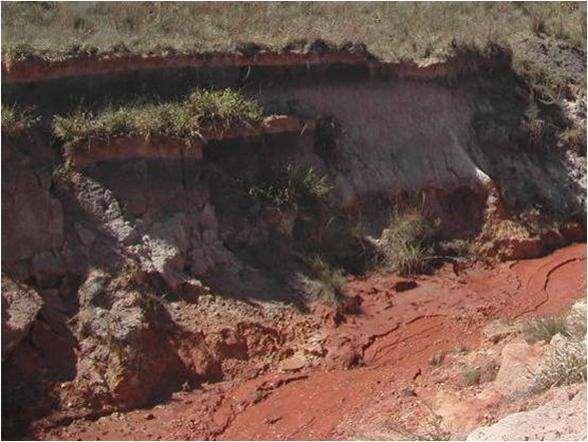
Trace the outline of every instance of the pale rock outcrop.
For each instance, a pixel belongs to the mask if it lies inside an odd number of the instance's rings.
[[[533,410],[511,414],[492,425],[476,429],[467,437],[467,441],[486,440],[585,440],[587,435],[586,428],[587,423],[586,414],[586,385],[582,383],[574,394],[560,394],[553,400]]]
[[[517,398],[528,394],[533,391],[535,386],[534,373],[538,371],[544,364],[546,355],[548,350],[545,346],[538,343],[533,345],[527,344],[521,337],[504,346],[501,355],[500,367],[492,387],[506,397]]]

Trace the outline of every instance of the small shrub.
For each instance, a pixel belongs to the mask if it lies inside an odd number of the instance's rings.
[[[465,386],[471,386],[475,385],[479,383],[481,378],[481,370],[478,368],[475,368],[467,367],[463,370],[462,375]]]
[[[548,317],[544,318],[538,318],[530,321],[524,326],[523,333],[525,339],[527,343],[532,344],[541,341],[549,342],[554,335],[559,334],[565,336],[569,336],[569,332],[567,327],[565,318],[561,317]]]
[[[569,128],[558,134],[559,142],[561,144],[568,149],[572,149],[581,154],[584,154],[584,150],[586,145],[586,126],[580,127]]]

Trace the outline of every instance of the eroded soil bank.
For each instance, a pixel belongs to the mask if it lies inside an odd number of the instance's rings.
[[[280,368],[260,375],[251,374],[189,392],[176,392],[168,402],[150,408],[114,414],[94,420],[79,420],[67,425],[51,425],[51,419],[38,422],[30,436],[46,439],[285,439],[339,439],[407,436],[406,429],[428,419],[427,413],[442,417],[453,436],[464,436],[475,427],[504,416],[513,407],[509,390],[496,390],[491,397],[480,398],[479,389],[461,387],[462,396],[438,402],[438,392],[442,386],[459,384],[455,371],[451,372],[452,360],[459,354],[493,346],[484,337],[482,331],[489,322],[498,318],[515,321],[534,316],[558,314],[571,306],[574,301],[586,295],[586,244],[576,244],[558,250],[543,258],[508,262],[489,268],[479,264],[455,274],[451,266],[445,266],[433,275],[416,277],[416,286],[405,291],[397,276],[375,273],[349,282],[346,288],[347,295],[360,297],[360,306],[355,314],[347,314],[339,325],[316,330],[309,340],[307,352],[297,353],[282,362]],[[311,343],[315,354],[328,354],[325,364],[313,364],[309,358]],[[431,358],[438,353],[446,355],[439,367],[431,365]],[[422,401],[420,407],[413,404],[418,398]]]
[[[512,262],[516,259],[543,257],[562,246],[585,243],[585,96],[571,86],[560,103],[537,103],[532,84],[513,69],[509,50],[492,46],[486,58],[467,52],[447,64],[411,65],[393,72],[371,66],[311,65],[199,66],[177,70],[154,69],[62,78],[7,87],[6,95],[15,102],[40,106],[40,126],[3,127],[2,174],[3,437],[64,438],[352,438],[382,400],[403,404],[394,394],[428,378],[430,357],[440,352],[454,356],[456,346],[482,348],[481,329],[496,317],[516,321],[528,315],[558,313],[584,292],[584,245],[571,246],[539,260]],[[135,132],[137,120],[123,131],[97,127],[74,143],[50,122],[73,111],[72,95],[89,104],[86,110],[108,120],[104,104],[111,96],[129,105],[139,91],[161,94],[162,103],[145,103],[160,112],[197,87],[218,91],[227,87],[245,90],[264,110],[247,125],[212,124],[207,131],[150,136],[162,113],[151,114],[147,132]],[[428,274],[413,281],[380,272],[409,261],[388,252],[421,250]],[[391,232],[416,220],[423,226],[422,233],[403,233],[400,245],[386,240]],[[566,53],[575,66],[584,66],[584,53]],[[449,431],[456,435],[466,427],[458,422]],[[579,67],[575,84],[584,80]],[[138,116],[145,108],[130,106]],[[475,416],[467,425],[483,421]]]

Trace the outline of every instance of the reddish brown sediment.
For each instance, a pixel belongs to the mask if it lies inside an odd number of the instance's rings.
[[[350,438],[348,422],[358,422],[382,392],[401,394],[403,388],[431,373],[430,358],[436,353],[453,351],[457,347],[477,348],[481,341],[481,331],[488,322],[497,318],[511,319],[525,315],[557,314],[565,310],[577,299],[586,295],[586,244],[575,244],[538,259],[503,263],[491,269],[476,265],[457,277],[448,266],[435,275],[416,278],[418,287],[398,293],[393,288],[397,278],[390,275],[373,274],[365,279],[351,280],[347,287],[347,294],[361,296],[361,313],[347,317],[344,323],[330,331],[325,343],[334,365],[330,367],[304,368],[295,373],[271,372],[254,378],[237,380],[188,393],[178,393],[172,401],[147,410],[138,410],[102,418],[96,421],[80,421],[50,430],[38,430],[35,436],[48,439],[203,439],[306,440]],[[358,366],[347,370],[337,365],[350,351],[357,354]],[[435,393],[435,385],[430,385],[418,393],[424,397]],[[481,419],[481,412],[467,419]],[[490,397],[487,404],[495,404]]]

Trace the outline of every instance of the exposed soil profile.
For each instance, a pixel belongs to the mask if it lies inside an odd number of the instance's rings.
[[[11,37],[2,54],[2,439],[120,440],[145,439],[357,440],[474,440],[505,435],[544,438],[585,436],[586,334],[586,47],[582,5],[446,5],[426,4],[337,5],[340,15],[324,14],[329,4],[246,7],[207,4],[106,3],[84,6],[55,2],[2,5],[2,33]],[[331,25],[355,12],[361,15],[337,29],[336,42],[324,41],[322,32],[287,41],[294,33]],[[237,30],[235,20],[259,27],[255,35],[276,41],[227,43]],[[417,20],[412,26],[438,32],[429,39],[389,24]],[[345,34],[368,34],[376,52]],[[469,38],[443,26],[468,23]],[[267,22],[280,16],[279,36]],[[439,30],[423,20],[439,15]]]

